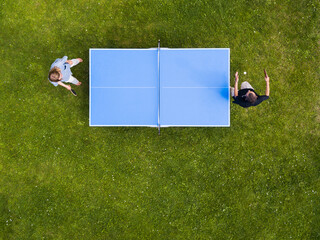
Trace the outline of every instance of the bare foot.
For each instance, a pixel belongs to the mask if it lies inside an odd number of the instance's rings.
[[[78,62],[82,62],[84,61],[80,58],[76,58],[80,61]]]
[[[82,84],[83,83],[79,82],[76,84],[78,86]]]

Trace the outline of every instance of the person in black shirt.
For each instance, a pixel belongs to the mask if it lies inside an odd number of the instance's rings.
[[[231,92],[232,96],[234,99],[233,103],[237,104],[245,108],[247,108],[251,106],[256,106],[262,102],[263,101],[268,99],[270,91],[269,86],[269,78],[266,72],[265,71],[266,90],[265,95],[260,96],[260,95],[256,93],[253,87],[247,82],[243,82],[241,85],[241,90],[238,91],[238,83],[239,79],[238,72],[236,72],[235,77],[235,87],[231,88]]]

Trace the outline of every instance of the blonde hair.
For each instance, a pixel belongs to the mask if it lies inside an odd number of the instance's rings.
[[[61,81],[59,80],[60,74],[60,69],[56,67],[55,67],[53,68],[49,71],[48,79],[49,77],[50,81],[55,82]]]

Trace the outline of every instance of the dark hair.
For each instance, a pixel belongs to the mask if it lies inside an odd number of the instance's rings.
[[[251,92],[252,93],[248,93],[250,94],[246,97],[246,101],[250,101],[248,102],[253,103],[257,100],[257,98],[256,94],[255,94]]]
[[[60,72],[58,68],[56,67],[52,68],[49,72],[48,79],[49,77],[50,81],[55,82],[61,81],[59,80],[60,74]]]

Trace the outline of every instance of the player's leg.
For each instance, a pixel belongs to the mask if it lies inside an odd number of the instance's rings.
[[[254,89],[251,85],[251,84],[246,81],[244,82],[242,82],[241,87],[241,89]]]
[[[234,97],[234,87],[230,87],[230,92],[232,97]]]
[[[78,59],[72,59],[71,62],[72,60],[72,65],[69,67],[72,67],[83,61],[81,58],[76,58]]]
[[[71,76],[70,76],[69,80],[65,82],[71,83],[75,85],[81,85],[81,81],[80,83],[75,77]]]

